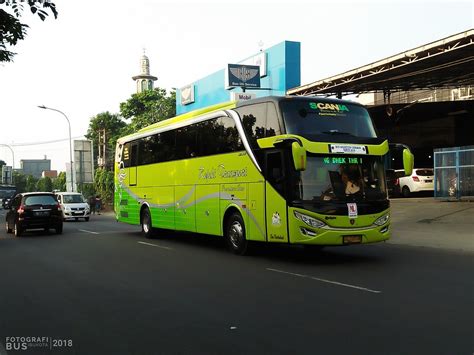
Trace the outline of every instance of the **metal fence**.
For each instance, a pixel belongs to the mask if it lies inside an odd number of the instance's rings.
[[[442,148],[434,150],[434,197],[438,199],[447,199],[454,200],[469,199],[474,199],[474,146],[467,146],[463,147]]]

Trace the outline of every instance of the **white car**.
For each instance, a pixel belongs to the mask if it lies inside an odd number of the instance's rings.
[[[71,192],[56,192],[57,199],[61,207],[63,218],[64,220],[72,218],[76,220],[84,217],[85,221],[89,221],[90,215],[90,206],[86,201],[81,193]]]
[[[411,176],[399,177],[400,190],[403,196],[406,197],[410,196],[413,192],[434,191],[434,172],[432,168],[414,168]],[[396,170],[402,174],[403,174],[403,170]]]

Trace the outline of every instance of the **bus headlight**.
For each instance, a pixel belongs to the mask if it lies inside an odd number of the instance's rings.
[[[294,211],[294,214],[296,218],[302,221],[308,225],[315,228],[321,228],[325,226],[326,224],[323,222],[319,220],[301,213]]]
[[[384,225],[385,224],[389,221],[390,217],[390,216],[391,215],[387,214],[383,216],[378,218],[374,223],[375,225],[380,226]]]

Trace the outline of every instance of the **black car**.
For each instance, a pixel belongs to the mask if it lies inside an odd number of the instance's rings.
[[[26,229],[41,229],[47,231],[54,228],[57,234],[61,234],[63,230],[63,225],[61,209],[53,193],[43,192],[35,192],[33,193],[21,193],[16,195],[9,204],[9,210],[6,215],[6,229],[7,233],[14,232],[15,236],[20,236]]]

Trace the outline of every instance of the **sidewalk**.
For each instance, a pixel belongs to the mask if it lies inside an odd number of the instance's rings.
[[[451,202],[434,200],[433,198],[411,198],[405,199],[391,199],[392,236],[388,243],[431,247],[474,252],[474,202]]]

